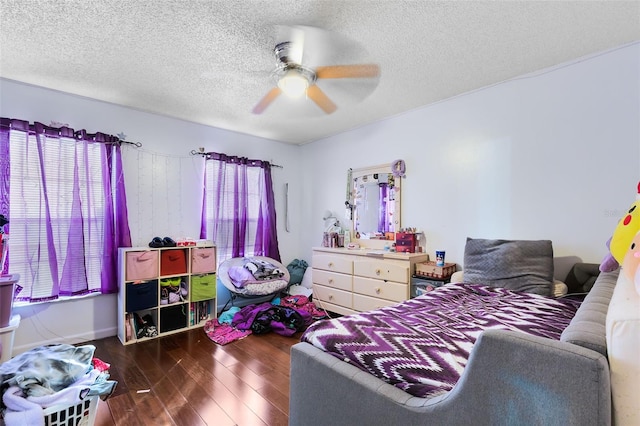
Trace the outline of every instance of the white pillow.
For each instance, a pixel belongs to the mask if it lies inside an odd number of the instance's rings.
[[[451,275],[450,282],[453,283],[459,283],[463,282],[464,274],[464,272],[462,271],[456,271]]]
[[[307,267],[303,276],[301,283],[302,286],[311,289],[312,287],[312,269],[311,267]]]

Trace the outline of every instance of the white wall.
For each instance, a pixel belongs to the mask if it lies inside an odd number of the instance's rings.
[[[599,262],[606,253],[605,243],[622,214],[634,200],[636,186],[640,178],[640,43],[614,50],[466,94],[303,146],[303,155],[306,162],[303,229],[309,229],[302,243],[306,258],[310,258],[310,247],[319,245],[323,228],[322,211],[329,209],[343,216],[347,169],[387,163],[397,159],[405,159],[407,174],[402,184],[402,225],[421,228],[426,234],[428,254],[435,256],[435,249],[447,250],[447,261],[462,264],[466,237],[516,239],[551,239],[557,256],[576,255],[586,262]]]
[[[137,111],[132,109],[6,80],[0,79],[0,116],[48,123],[55,121],[68,124],[72,127],[114,134],[124,132],[129,140],[142,143],[143,147],[139,149],[128,146],[123,147],[123,158],[132,241],[134,246],[146,246],[154,236],[188,237],[199,238],[203,164],[202,156],[190,156],[190,151],[202,147],[206,150],[267,160],[284,167],[272,169],[276,204],[279,245],[282,261],[286,264],[299,255],[300,213],[296,207],[302,189],[297,178],[302,170],[299,163],[300,147]],[[15,308],[14,312],[23,316],[15,336],[14,354],[41,344],[64,341],[74,343],[117,334],[116,295],[104,295],[66,302],[56,302]],[[285,183],[289,183],[290,232],[285,231]]]

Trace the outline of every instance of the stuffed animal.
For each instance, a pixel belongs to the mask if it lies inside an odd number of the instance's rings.
[[[614,236],[609,239],[606,243],[608,250],[606,255],[600,264],[599,269],[602,272],[611,272],[617,269],[623,260],[626,253],[629,248],[629,244],[637,232],[640,231],[640,182],[639,182],[635,201],[628,210],[624,217],[619,221],[614,231]]]
[[[635,202],[631,205],[627,213],[618,223],[614,231],[610,244],[610,251],[612,255],[618,263],[622,263],[633,239],[640,230],[640,181],[638,184],[636,198]]]
[[[637,407],[640,388],[640,227],[640,196],[616,227],[611,240],[611,254],[622,266],[608,309],[606,320],[606,331],[607,351],[611,376],[612,398],[614,423],[620,425],[640,425],[640,411]]]

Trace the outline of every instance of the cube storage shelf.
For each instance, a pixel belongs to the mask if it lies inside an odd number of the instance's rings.
[[[202,326],[209,319],[216,317],[216,248],[212,246],[189,246],[187,247],[153,248],[144,247],[128,248],[119,248],[118,337],[121,342],[126,345]]]

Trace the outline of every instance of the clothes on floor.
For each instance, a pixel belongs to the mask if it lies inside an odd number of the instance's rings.
[[[218,320],[221,324],[224,323],[229,324],[231,325],[233,318],[236,313],[240,311],[240,307],[231,307],[230,309],[224,312],[219,315]]]
[[[327,313],[319,309],[318,309],[314,303],[310,301],[308,297],[304,295],[291,295],[282,297],[279,303],[280,305],[294,308],[298,311],[303,311],[308,313],[314,319],[321,319],[327,317]]]
[[[252,333],[257,334],[272,332],[289,337],[302,330],[314,320],[323,318],[327,316],[325,312],[318,309],[305,295],[290,295],[275,298],[270,302],[247,305],[241,308],[233,307],[221,314],[218,319],[210,320],[205,324],[205,332],[210,339],[216,343],[224,345],[236,340],[243,338]]]
[[[238,330],[228,323],[221,323],[216,319],[211,319],[206,322],[204,326],[204,330],[207,336],[214,342],[220,345],[225,345],[234,341],[239,340],[251,334],[251,330]]]

